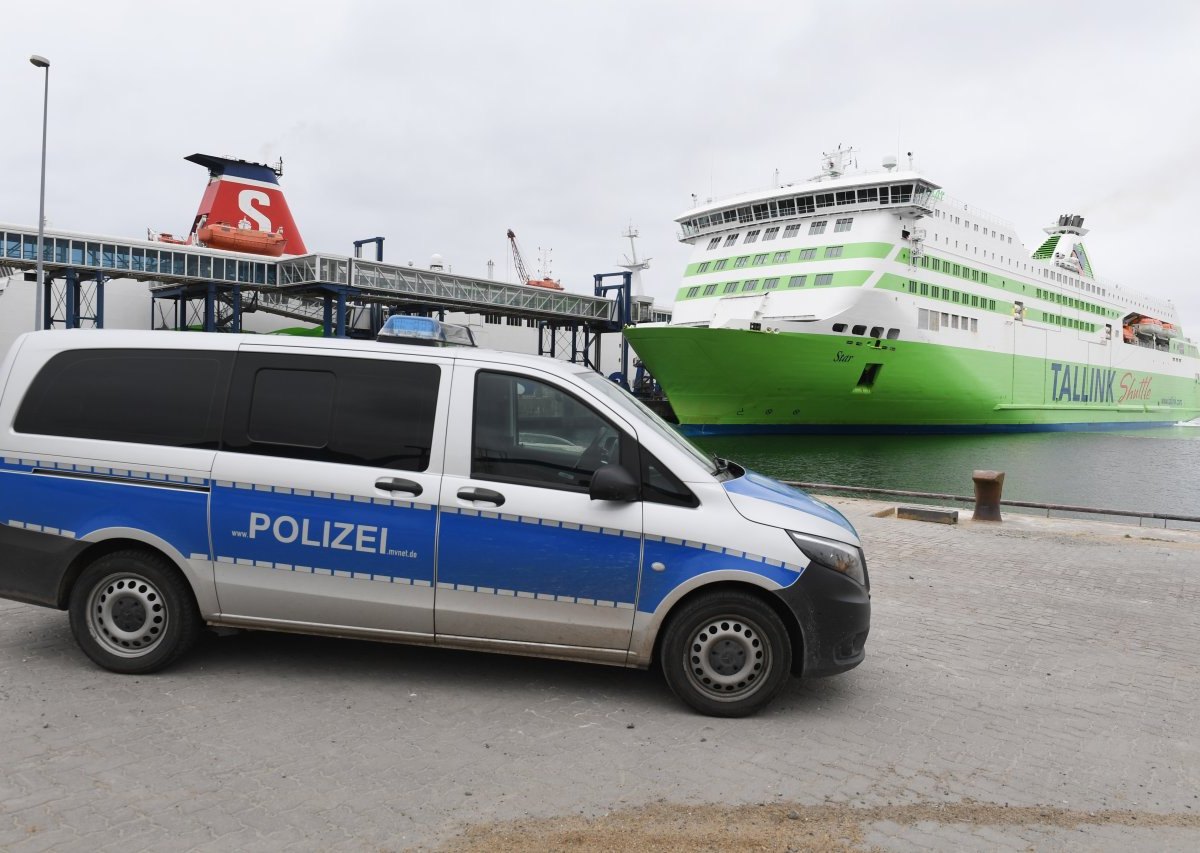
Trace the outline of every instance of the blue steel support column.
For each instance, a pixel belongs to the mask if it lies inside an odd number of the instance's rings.
[[[323,336],[327,338],[332,337],[333,315],[332,308],[333,308],[331,296],[328,292],[323,295]]]
[[[239,334],[242,330],[242,313],[241,290],[240,285],[234,285],[232,295],[232,312],[233,310],[231,331]]]
[[[80,284],[78,275],[74,269],[68,269],[65,277],[64,288],[64,328],[78,328],[79,293]]]
[[[215,310],[216,286],[214,282],[210,282],[206,285],[204,300],[204,332],[216,332]]]
[[[100,329],[104,328],[104,300],[105,278],[103,272],[98,271],[96,274],[96,291],[95,317],[94,324],[95,328]],[[151,328],[153,328],[153,303],[151,309]]]
[[[42,300],[43,329],[48,329],[52,328],[53,316],[53,279],[43,271]]]
[[[181,293],[176,299],[176,307],[175,330],[180,331],[186,329],[187,300],[186,296]]]
[[[340,338],[346,337],[346,290],[340,287],[337,292],[336,336]]]

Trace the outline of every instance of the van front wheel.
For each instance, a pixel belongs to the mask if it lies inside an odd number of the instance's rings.
[[[681,700],[702,713],[713,716],[738,717],[750,715],[764,707],[782,688],[791,670],[791,645],[784,623],[771,608],[750,593],[730,591],[710,594],[690,602],[670,620],[661,648],[661,665],[668,685]]]
[[[177,570],[163,556],[130,549],[102,556],[86,568],[72,588],[69,605],[70,625],[76,641],[89,658],[104,668],[123,674],[144,674],[163,669],[189,649],[200,635],[201,623],[190,589]]]

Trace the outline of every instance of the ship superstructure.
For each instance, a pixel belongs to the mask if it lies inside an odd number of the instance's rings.
[[[1097,279],[1085,245],[1082,216],[1060,215],[1033,252],[1024,246],[1010,223],[947,196],[940,185],[886,157],[882,171],[846,171],[853,152],[841,149],[824,157],[822,174],[804,182],[705,203],[679,217],[680,239],[694,247],[670,324],[638,326],[625,332],[638,354],[665,390],[682,425],[695,432],[1040,430],[1164,424],[1200,416],[1200,350],[1184,334],[1172,303]]]

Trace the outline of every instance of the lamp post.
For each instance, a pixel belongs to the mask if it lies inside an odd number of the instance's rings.
[[[44,295],[44,272],[43,268],[44,244],[44,213],[46,162],[46,147],[48,104],[48,79],[50,63],[47,58],[37,55],[31,55],[29,60],[34,66],[45,70],[42,147],[41,156],[41,175],[40,182],[36,276],[34,306],[35,317],[34,330],[40,329],[42,325],[42,302]]]

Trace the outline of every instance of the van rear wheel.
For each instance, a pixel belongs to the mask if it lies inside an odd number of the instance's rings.
[[[679,698],[696,710],[711,716],[738,717],[753,714],[770,702],[783,686],[791,670],[792,648],[784,623],[771,608],[750,593],[731,591],[708,594],[691,602],[671,618],[661,648],[661,665],[668,685]]]
[[[123,674],[145,674],[164,668],[190,649],[200,635],[201,623],[190,588],[173,565],[163,556],[137,550],[127,550],[102,556],[84,569],[71,591],[69,610],[71,628],[77,642],[88,657],[104,668]]]

